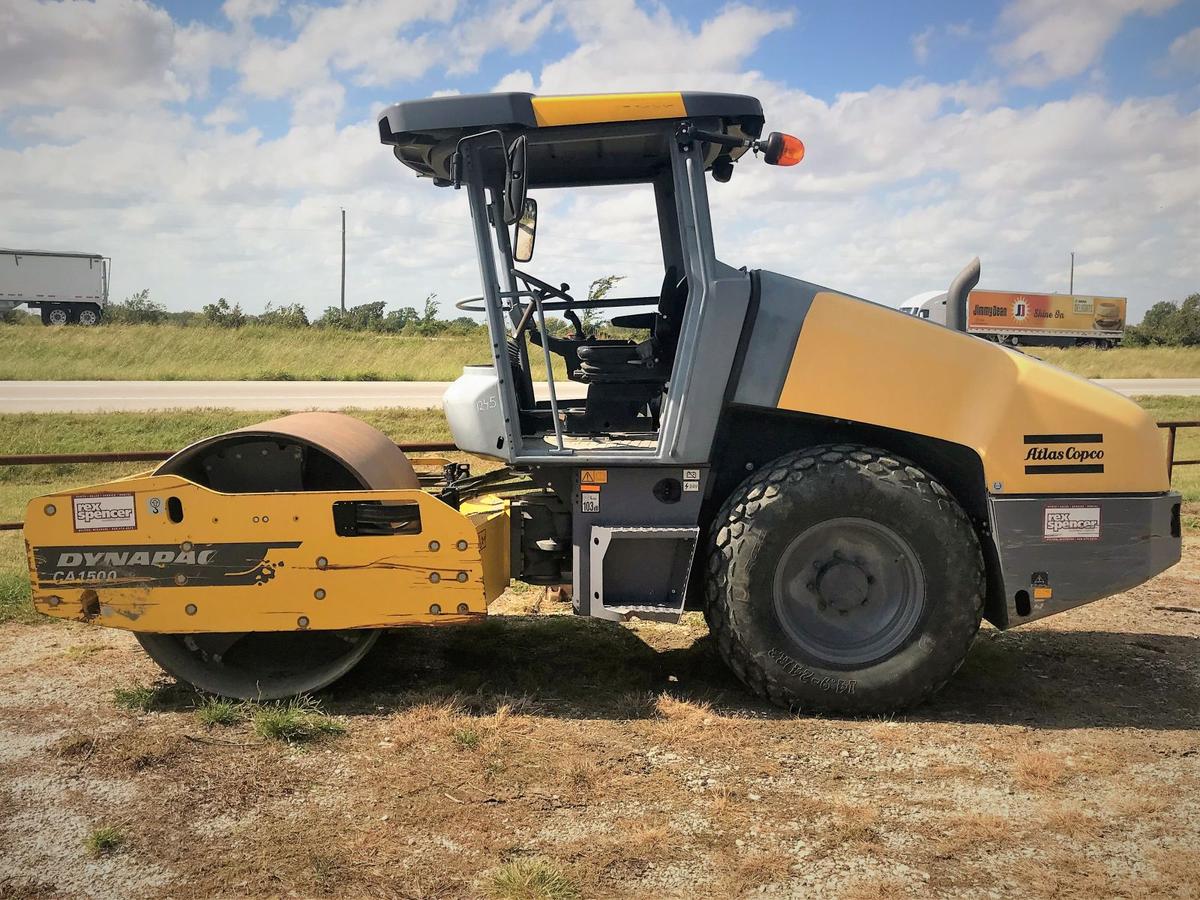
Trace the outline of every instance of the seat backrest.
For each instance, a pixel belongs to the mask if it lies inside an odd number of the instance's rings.
[[[688,287],[686,275],[681,278],[675,266],[669,266],[665,273],[656,317],[653,330],[656,354],[660,358],[673,359],[678,341],[688,294]]]

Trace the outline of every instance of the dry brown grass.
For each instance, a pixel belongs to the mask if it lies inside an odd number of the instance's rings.
[[[934,841],[934,853],[938,858],[953,859],[1003,846],[1012,841],[1016,833],[1015,825],[1008,817],[980,812],[970,812],[939,820],[936,827],[929,829],[928,837]]]
[[[1068,803],[1045,807],[1040,815],[1039,822],[1041,829],[1075,841],[1096,838],[1104,831],[1104,821],[1099,817],[1091,813],[1078,804]]]
[[[1030,791],[1042,791],[1051,789],[1063,783],[1068,778],[1068,770],[1060,755],[1045,751],[1034,750],[1021,753],[1015,758],[1014,777],[1017,784]]]
[[[710,896],[738,898],[757,893],[762,889],[783,882],[788,878],[793,861],[792,855],[780,850],[776,851],[751,851],[731,861],[721,860],[718,866],[725,872],[711,888]]]

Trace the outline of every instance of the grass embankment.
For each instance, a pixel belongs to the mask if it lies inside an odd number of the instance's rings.
[[[1200,377],[1200,347],[1163,347],[1119,348],[1110,350],[1044,348],[1023,348],[1029,353],[1049,363],[1087,378],[1189,378]]]
[[[352,380],[447,381],[458,377],[464,364],[489,361],[490,353],[486,336],[420,338],[363,332],[254,326],[237,329],[168,325],[108,325],[95,329],[0,325],[0,380]],[[1029,351],[1055,365],[1089,378],[1200,377],[1200,348],[1120,348],[1112,351],[1034,348]],[[539,351],[531,354],[535,378],[544,379],[544,368]]]
[[[203,437],[274,417],[277,413],[207,409],[163,413],[47,414],[0,414],[0,428],[6,453],[27,454],[44,452],[67,453],[176,449]],[[0,466],[0,522],[22,520],[28,500],[45,493],[106,481],[153,468],[152,462],[110,464],[70,464],[11,467]],[[21,532],[0,532],[0,622],[8,620],[32,621],[37,618],[28,603],[29,593]],[[349,411],[399,442],[449,441],[449,430],[440,411],[419,409]],[[1200,420],[1200,397],[1149,397],[1138,400],[1158,420]],[[1176,469],[1173,484],[1191,505],[1200,501],[1200,466]],[[1200,458],[1200,429],[1179,431],[1175,458]],[[1196,518],[1189,510],[1189,522]]]
[[[98,329],[0,326],[0,380],[262,380],[447,381],[459,377],[465,364],[487,362],[492,358],[485,334],[462,337],[446,336],[427,338],[309,328],[305,329],[253,326],[237,329],[167,325],[104,326]],[[535,379],[544,380],[544,367],[536,353],[532,360]]]

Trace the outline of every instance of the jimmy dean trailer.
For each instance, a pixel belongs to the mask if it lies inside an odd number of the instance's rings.
[[[108,303],[110,259],[99,254],[8,249],[0,251],[0,314],[23,304],[40,311],[43,325],[78,324],[88,326],[99,324]]]
[[[1124,334],[1127,298],[1084,295],[1043,294],[982,290],[973,290],[969,296],[967,327],[969,333],[1012,346],[1076,346],[1108,349],[1120,343]],[[901,312],[942,324],[946,324],[947,291],[931,291],[913,296],[900,307]]]

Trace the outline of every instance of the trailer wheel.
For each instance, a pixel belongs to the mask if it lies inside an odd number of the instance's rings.
[[[912,706],[930,697],[960,667],[981,621],[984,593],[984,564],[974,528],[962,508],[937,480],[908,461],[878,448],[838,443],[783,455],[743,482],[726,501],[711,530],[706,588],[706,616],[722,656],[749,689],[783,707],[855,714],[886,712]]]
[[[41,317],[44,326],[64,326],[70,323],[70,315],[67,307],[59,304],[52,304],[50,305],[43,305],[41,309]]]
[[[77,324],[84,326],[94,326],[99,324],[101,320],[101,311],[98,306],[91,304],[83,304],[75,307],[74,311],[75,315],[74,318]]]

